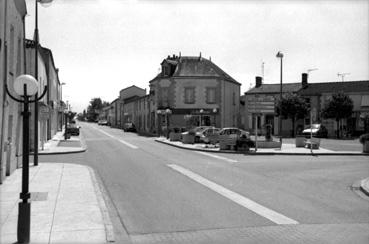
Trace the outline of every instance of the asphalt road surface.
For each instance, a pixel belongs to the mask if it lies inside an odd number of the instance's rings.
[[[133,133],[125,133],[121,130],[82,122],[82,135],[88,146],[87,152],[78,154],[51,156],[40,156],[40,161],[73,163],[88,165],[96,171],[106,191],[110,213],[115,229],[117,243],[128,238],[133,243],[365,243],[369,243],[369,199],[351,190],[352,183],[369,175],[369,159],[364,156],[349,157],[337,156],[251,156],[227,154],[213,154],[184,150],[155,142],[153,138],[141,137]]]

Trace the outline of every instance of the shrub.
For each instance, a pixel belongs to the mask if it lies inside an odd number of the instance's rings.
[[[187,133],[190,135],[191,135],[195,136],[196,134],[197,133],[193,130],[191,130]]]
[[[369,133],[365,134],[364,134],[360,136],[359,140],[361,144],[363,144],[367,141],[369,141]]]

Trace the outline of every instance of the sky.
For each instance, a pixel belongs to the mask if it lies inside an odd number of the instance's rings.
[[[149,81],[156,76],[159,71],[161,61],[169,55],[195,56],[210,57],[212,61],[241,84],[241,95],[255,85],[255,76],[264,76],[264,83],[280,83],[280,60],[275,56],[279,50],[283,53],[283,83],[301,82],[301,73],[314,69],[309,74],[309,83],[342,81],[338,73],[349,73],[344,77],[344,81],[369,80],[369,0],[352,0],[270,1],[201,0],[54,0],[49,7],[39,6],[39,24],[40,42],[42,46],[51,49],[61,82],[67,83],[63,87],[63,100],[70,103],[73,111],[80,112],[86,109],[91,99],[97,97],[109,102],[117,98],[120,90],[133,85],[149,90]],[[26,18],[26,38],[33,39],[35,13],[34,0],[26,0],[28,14]]]

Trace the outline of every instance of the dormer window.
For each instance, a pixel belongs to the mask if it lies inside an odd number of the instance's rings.
[[[162,72],[163,76],[169,76],[170,74],[170,67],[169,66],[164,64],[163,66],[162,64]]]

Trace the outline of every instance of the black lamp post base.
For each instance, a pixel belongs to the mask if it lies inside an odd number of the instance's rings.
[[[17,238],[18,242],[16,243],[29,243],[30,241],[30,219],[31,207],[31,203],[29,202],[20,202],[18,208],[18,215]]]

